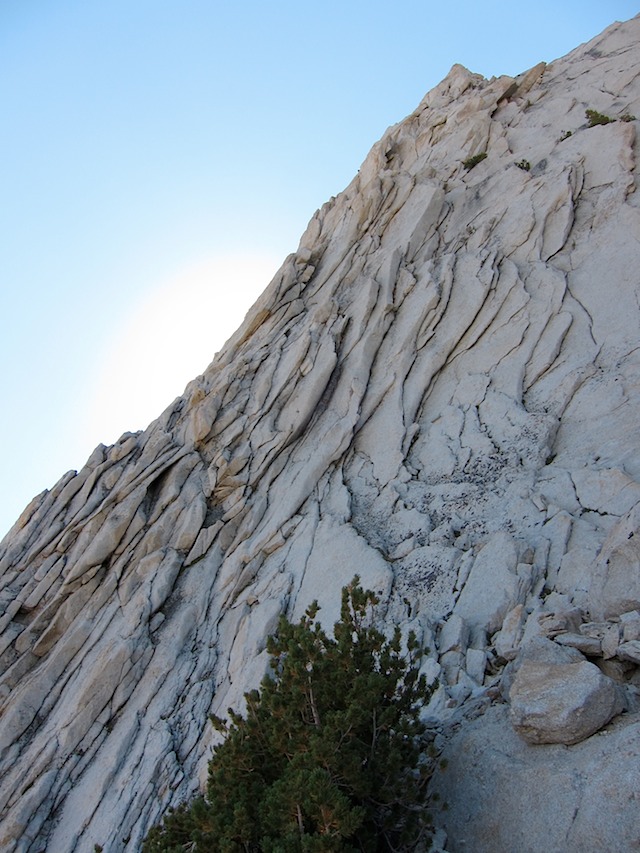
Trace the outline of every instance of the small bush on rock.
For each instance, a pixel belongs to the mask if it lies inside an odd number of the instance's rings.
[[[143,846],[145,853],[307,853],[363,851],[411,851],[428,847],[430,824],[425,792],[434,764],[424,753],[426,729],[418,714],[433,690],[418,673],[423,651],[412,633],[403,649],[399,628],[389,640],[372,625],[377,599],[372,592],[361,589],[357,576],[342,592],[341,618],[331,639],[315,619],[319,607],[314,603],[297,625],[282,617],[276,636],[269,640],[272,675],[264,679],[260,689],[246,694],[246,717],[229,710],[230,723],[212,717],[213,724],[226,736],[210,762],[206,796],[167,814],[162,824],[151,830]]]
[[[465,169],[470,170],[475,167],[478,163],[482,162],[487,156],[487,152],[481,152],[463,161],[463,165]]]
[[[586,109],[586,115],[588,122],[588,127],[593,127],[597,125],[604,125],[611,123],[616,120],[592,109]]]

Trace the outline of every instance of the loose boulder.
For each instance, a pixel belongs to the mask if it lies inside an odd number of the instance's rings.
[[[625,708],[618,686],[594,665],[585,660],[561,663],[525,660],[519,668],[510,692],[511,707],[510,718],[515,731],[531,744],[554,743],[575,744],[595,733]]]

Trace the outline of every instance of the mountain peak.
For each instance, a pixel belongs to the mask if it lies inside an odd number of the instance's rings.
[[[640,287],[640,216],[636,180],[640,19],[634,17],[560,59],[517,76],[486,79],[457,64],[410,116],[383,134],[347,188],[316,211],[300,242],[210,366],[145,430],[96,449],[85,466],[34,499],[0,547],[1,772],[0,841],[6,851],[61,853],[100,844],[107,853],[138,850],[146,832],[165,810],[196,792],[212,745],[207,716],[237,706],[266,671],[265,643],[282,613],[297,619],[315,598],[328,626],[338,618],[341,588],[357,573],[382,601],[388,623],[414,630],[432,651],[425,668],[440,683],[425,713],[439,728],[452,771],[441,783],[451,808],[442,818],[452,851],[464,849],[461,826],[475,826],[478,852],[510,848],[513,838],[528,837],[532,849],[592,850],[596,792],[587,768],[599,765],[624,802],[634,803],[637,767],[619,770],[638,734],[633,712],[640,643],[640,464],[638,460]],[[602,821],[599,849],[631,849],[637,821],[635,811],[621,807],[613,827]],[[554,769],[545,781],[549,799],[539,803],[540,741]],[[611,746],[591,736],[615,717]],[[540,684],[556,685],[546,706]]]

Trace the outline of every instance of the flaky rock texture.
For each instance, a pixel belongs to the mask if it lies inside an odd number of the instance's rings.
[[[192,794],[205,773],[211,745],[207,714],[238,706],[266,669],[265,641],[282,612],[296,619],[315,597],[329,626],[337,617],[340,589],[356,573],[383,598],[387,621],[417,630],[432,651],[424,669],[441,683],[425,713],[441,728],[452,774],[463,769],[466,726],[479,744],[507,719],[502,708],[523,648],[538,636],[596,663],[632,708],[640,654],[640,196],[636,191],[636,114],[640,114],[640,18],[613,27],[566,57],[516,77],[487,80],[457,65],[406,120],[386,131],[346,190],[315,213],[299,245],[213,363],[147,430],[96,450],[84,467],[32,501],[1,546],[0,847],[6,851],[65,853],[76,850],[134,851],[163,810]],[[637,764],[637,728],[621,717],[609,757],[579,762],[582,831],[563,818],[550,824],[538,797],[540,749],[511,734],[483,755],[482,796],[493,801],[489,815],[451,777],[448,850],[629,850],[640,836],[615,838],[634,802],[618,804],[622,816],[589,848],[598,767],[611,764],[624,779]],[[478,837],[490,837],[508,765],[518,769],[518,793],[528,812],[500,847],[469,846],[469,821]],[[562,773],[572,779],[571,756],[590,755],[589,739],[563,753]],[[538,807],[545,845],[522,841]],[[563,817],[573,814],[568,785],[556,784]],[[589,127],[587,108],[614,120]]]

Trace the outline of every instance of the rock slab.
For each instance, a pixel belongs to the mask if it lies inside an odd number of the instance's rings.
[[[451,737],[445,750],[446,768],[437,774],[436,787],[448,808],[440,812],[439,818],[447,828],[449,853],[600,853],[629,853],[640,848],[640,826],[637,819],[640,778],[640,721],[637,716],[626,719],[620,718],[604,731],[574,746],[552,744],[536,746],[528,744],[512,730],[506,706],[496,705],[476,720],[470,720]]]

